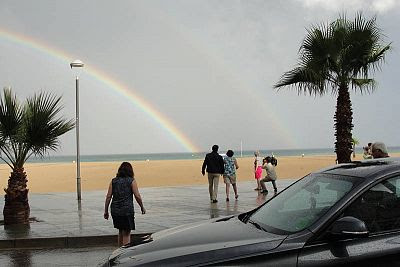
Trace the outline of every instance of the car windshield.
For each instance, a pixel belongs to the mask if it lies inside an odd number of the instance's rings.
[[[319,174],[309,174],[282,192],[266,203],[249,218],[249,222],[256,223],[268,231],[283,234],[287,234],[300,231],[308,227],[324,214],[356,185],[361,182],[360,178],[346,176]]]

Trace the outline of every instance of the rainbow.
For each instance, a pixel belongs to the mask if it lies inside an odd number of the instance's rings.
[[[287,146],[293,148],[300,147],[301,141],[297,140],[296,135],[293,134],[296,130],[291,129],[290,123],[285,123],[274,109],[274,105],[270,104],[270,101],[277,101],[275,100],[271,100],[265,97],[260,97],[260,95],[264,95],[264,93],[257,91],[250,85],[232,72],[232,66],[225,61],[215,49],[211,46],[209,42],[205,42],[197,37],[192,31],[188,30],[184,24],[176,20],[176,17],[171,15],[163,9],[155,7],[151,8],[151,14],[159,19],[162,18],[164,27],[167,26],[170,30],[175,32],[179,36],[186,42],[190,44],[189,46],[200,54],[210,62],[212,62],[210,65],[226,77],[234,85],[231,89],[240,97],[240,94],[245,94],[247,98],[252,99],[253,103],[257,103],[258,107],[264,110],[263,115],[267,120],[271,130],[273,130]],[[150,1],[146,4],[152,5]],[[260,145],[264,147],[264,143]]]
[[[131,91],[127,86],[116,80],[108,74],[93,66],[91,66],[85,63],[84,71],[94,79],[104,84],[108,88],[116,92],[136,106],[143,112],[153,119],[159,126],[167,132],[182,146],[189,152],[198,152],[199,150],[193,142],[192,142],[166,117],[157,110],[149,103],[139,96]],[[53,48],[49,45],[24,35],[13,32],[0,28],[0,38],[7,41],[38,51],[46,55],[49,55],[61,61],[66,65],[75,59],[73,56],[63,51]]]

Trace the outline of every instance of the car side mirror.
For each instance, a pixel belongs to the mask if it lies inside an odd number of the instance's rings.
[[[361,220],[351,216],[347,216],[339,219],[333,223],[329,231],[330,235],[336,239],[351,238],[367,237],[369,234],[369,232],[364,222]]]

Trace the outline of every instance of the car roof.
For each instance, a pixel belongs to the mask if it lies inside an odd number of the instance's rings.
[[[358,161],[354,161],[350,163],[340,164],[329,167],[319,171],[316,173],[321,173],[338,175],[347,176],[362,177],[366,178],[380,176],[392,173],[400,170],[400,158],[383,158],[379,159],[368,160]]]

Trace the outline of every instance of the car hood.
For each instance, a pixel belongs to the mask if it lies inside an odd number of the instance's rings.
[[[279,246],[286,237],[286,236],[269,233],[258,229],[253,225],[244,223],[237,218],[232,216],[220,219],[208,220],[210,221],[189,224],[169,229],[152,234],[141,244],[131,247],[118,249],[110,256],[110,263],[120,264],[122,266],[142,266],[149,265],[187,266],[221,262],[227,259],[239,258],[251,255],[262,254]]]

